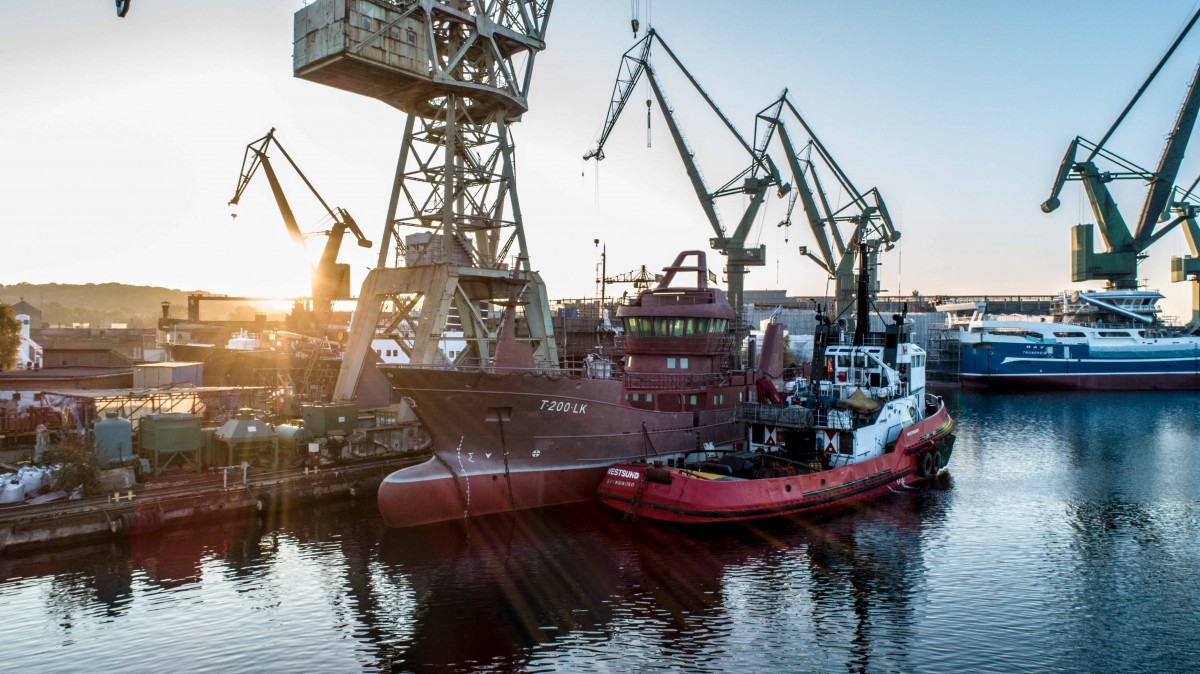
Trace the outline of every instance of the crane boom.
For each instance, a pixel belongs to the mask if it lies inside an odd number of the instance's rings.
[[[329,313],[334,300],[349,299],[349,266],[335,262],[347,230],[355,236],[360,247],[369,248],[373,245],[346,210],[329,206],[275,136],[275,129],[271,128],[267,134],[246,146],[238,182],[234,195],[229,202],[230,206],[238,205],[245,190],[260,167],[266,176],[287,230],[292,239],[304,246],[305,236],[297,222],[268,153],[272,145],[280,152],[309,189],[333,222],[331,228],[323,233],[328,237],[312,276],[312,298],[319,312]]]
[[[715,236],[710,239],[710,246],[726,256],[729,297],[738,315],[738,330],[741,324],[744,277],[747,266],[765,266],[765,246],[747,247],[746,242],[770,186],[777,186],[782,197],[791,187],[781,183],[779,171],[765,150],[775,129],[771,122],[763,135],[761,147],[752,147],[655,30],[651,29],[646,35],[623,54],[605,122],[596,145],[583,158],[601,160],[605,157],[603,148],[640,78],[645,75],[700,204]],[[650,62],[651,47],[656,42],[665,49],[673,62],[751,158],[751,164],[715,191],[707,185],[672,107],[668,103],[658,74]],[[725,229],[715,205],[716,198],[736,194],[750,196],[747,205],[732,234]]]
[[[839,315],[850,307],[856,294],[856,268],[865,262],[870,275],[868,287],[875,293],[878,287],[874,261],[880,251],[889,249],[900,236],[878,189],[873,188],[864,193],[859,191],[790,100],[785,89],[782,96],[758,114],[758,118],[772,123],[777,129],[781,145],[811,231],[820,254],[816,256],[805,247],[800,248],[801,254],[811,259],[836,281],[836,302]],[[810,153],[815,150],[820,161],[850,199],[846,204],[834,210],[830,204]],[[809,137],[804,151],[798,152],[794,138],[780,117],[785,108]],[[853,230],[844,236],[838,225],[846,222],[853,224]],[[808,156],[800,157],[806,151]]]
[[[659,82],[652,67],[647,63],[644,67],[654,95],[661,109],[669,131],[685,167],[688,176],[703,210],[713,230],[718,237],[725,237],[725,232],[718,213],[715,208],[714,200],[707,187],[695,161],[693,153],[683,136],[677,120],[666,102]]]
[[[1200,67],[1197,67],[1174,126],[1168,135],[1159,163],[1155,171],[1153,181],[1147,193],[1135,236],[1139,240],[1149,239],[1169,200],[1186,148],[1187,143],[1193,131],[1200,106]]]
[[[1049,196],[1040,207],[1043,212],[1050,213],[1059,208],[1061,191],[1068,181],[1081,181],[1096,221],[1095,225],[1083,223],[1075,226],[1072,233],[1072,277],[1073,281],[1104,280],[1109,288],[1137,289],[1137,265],[1149,247],[1182,222],[1179,218],[1171,219],[1172,195],[1186,148],[1200,110],[1200,66],[1196,69],[1174,124],[1168,134],[1160,160],[1154,170],[1148,170],[1107,150],[1106,144],[1200,18],[1199,9],[1176,37],[1166,52],[1098,143],[1093,143],[1078,136],[1071,141],[1055,175]],[[1132,234],[1107,185],[1116,179],[1134,179],[1146,182],[1149,186]],[[1098,227],[1108,250],[1096,253],[1093,248],[1093,232]],[[1100,157],[1116,165],[1117,171],[1102,171],[1095,163]],[[1081,148],[1089,153],[1081,162],[1078,157]]]

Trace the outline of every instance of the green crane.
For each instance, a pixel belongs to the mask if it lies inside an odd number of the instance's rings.
[[[1078,136],[1071,142],[1057,172],[1049,198],[1040,206],[1043,212],[1050,213],[1060,206],[1059,194],[1067,181],[1081,181],[1097,223],[1076,225],[1072,231],[1072,281],[1104,280],[1108,289],[1134,289],[1138,288],[1137,267],[1148,248],[1188,217],[1191,207],[1173,202],[1174,185],[1200,106],[1200,67],[1196,70],[1173,127],[1168,134],[1163,153],[1155,170],[1151,171],[1106,149],[1105,145],[1200,17],[1199,10],[1185,26],[1111,127],[1097,144]],[[1142,209],[1132,234],[1107,186],[1110,181],[1123,179],[1141,180],[1149,185]],[[1106,246],[1106,252],[1094,252],[1093,237],[1097,227]],[[1102,171],[1096,164],[1098,157],[1114,165],[1114,170]],[[1081,149],[1088,153],[1081,161],[1078,156]],[[1192,268],[1193,279],[1200,270]],[[1181,212],[1171,217],[1175,209]],[[1186,276],[1181,264],[1181,276]]]
[[[655,29],[651,30],[623,55],[604,126],[596,146],[584,155],[584,159],[604,160],[603,147],[632,94],[640,77],[645,74],[705,215],[716,236],[710,239],[710,246],[727,258],[726,270],[729,298],[737,313],[738,330],[742,332],[744,278],[748,267],[766,265],[766,245],[747,246],[747,238],[769,188],[775,186],[782,198],[791,187],[781,182],[778,170],[765,150],[775,130],[772,124],[759,131],[756,144],[751,146],[682,63]],[[718,188],[710,191],[671,107],[666,100],[660,80],[650,61],[651,46],[656,42],[661,45],[674,63],[749,156],[752,163]],[[715,200],[726,195],[749,195],[748,204],[732,234],[726,230],[715,205]]]
[[[1200,225],[1197,221],[1197,213],[1200,207],[1190,202],[1193,193],[1200,181],[1199,176],[1186,191],[1176,188],[1176,196],[1172,199],[1171,213],[1182,226],[1185,238],[1191,252],[1190,256],[1173,256],[1171,260],[1171,282],[1191,282],[1192,308],[1192,315],[1185,332],[1189,334],[1200,334]]]
[[[786,89],[778,99],[758,114],[758,118],[770,124],[776,129],[795,187],[788,204],[787,215],[779,226],[790,226],[792,213],[796,202],[800,202],[817,246],[817,254],[805,246],[799,252],[812,260],[835,281],[836,314],[840,315],[854,305],[857,290],[856,285],[857,255],[865,255],[869,278],[867,286],[871,295],[878,294],[877,257],[880,250],[890,250],[901,235],[893,223],[884,201],[876,187],[864,193],[857,189],[789,99]],[[826,171],[832,174],[840,187],[849,197],[849,202],[836,208],[832,207],[821,182],[813,156],[814,151]],[[782,115],[786,109],[810,139],[799,151]],[[853,226],[848,232],[843,232],[847,223]]]

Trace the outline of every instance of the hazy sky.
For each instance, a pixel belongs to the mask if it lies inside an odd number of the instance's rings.
[[[116,19],[110,0],[0,3],[0,283],[117,281],[239,294],[293,295],[307,292],[304,254],[287,236],[264,180],[251,185],[234,220],[228,209],[245,144],[272,128],[328,201],[348,209],[378,241],[404,122],[401,112],[375,101],[291,77],[292,14],[305,3],[294,0],[136,0],[127,19]],[[889,293],[1048,293],[1070,288],[1069,229],[1080,220],[1092,221],[1077,184],[1067,186],[1059,212],[1039,212],[1067,143],[1076,133],[1098,141],[1195,7],[1194,0],[1106,1],[732,2],[640,0],[655,26],[737,125],[750,132],[754,116],[785,88],[858,187],[879,186],[903,235],[899,248],[884,257],[883,286]],[[530,112],[515,129],[520,193],[533,264],[544,273],[552,297],[591,296],[594,287],[595,237],[608,243],[609,273],[666,265],[681,248],[706,248],[710,232],[656,108],[649,150],[642,91],[617,129],[600,167],[580,161],[601,127],[620,54],[632,44],[629,1],[558,0],[551,17],[546,50],[536,62]],[[1152,168],[1200,54],[1200,32],[1191,36],[1108,147]],[[769,266],[751,272],[748,288],[784,288],[796,295],[824,294],[828,282],[795,248],[812,242],[803,227],[777,228],[785,202],[771,198],[754,238],[768,246]],[[745,164],[676,77],[665,83],[706,176],[715,184]],[[1188,252],[1181,232],[1173,232],[1151,250],[1140,275],[1168,296],[1167,313],[1184,317],[1191,311],[1188,287],[1169,283],[1168,258]],[[291,182],[287,186],[303,228],[318,228],[316,206]],[[352,263],[356,287],[377,254],[346,245],[341,260]],[[1141,207],[1143,187],[1131,183],[1116,193],[1129,221]],[[1190,182],[1200,170],[1200,153],[1191,152],[1180,177]]]

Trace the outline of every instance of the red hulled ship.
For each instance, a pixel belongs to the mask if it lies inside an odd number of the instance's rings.
[[[396,392],[412,401],[412,408],[432,438],[433,459],[387,476],[379,490],[379,508],[390,527],[404,527],[485,514],[595,499],[596,489],[611,464],[641,459],[670,461],[709,447],[730,447],[744,440],[743,424],[736,419],[738,404],[748,400],[755,383],[754,373],[733,367],[734,311],[722,290],[710,286],[704,251],[681,252],[657,286],[644,291],[617,312],[623,328],[624,365],[597,356],[578,370],[534,368],[532,359],[510,356],[521,347],[512,336],[512,307],[494,361],[483,366],[381,365]]]
[[[783,396],[765,377],[758,386],[759,399],[739,405],[739,419],[746,424],[748,448],[707,451],[675,461],[634,462],[610,467],[598,491],[602,502],[636,517],[687,523],[724,522],[813,513],[876,495],[909,479],[931,478],[947,465],[953,447],[953,423],[942,400],[925,392],[925,351],[908,341],[907,312],[895,315],[882,333],[869,333],[866,255],[861,255],[856,324],[852,340],[847,340],[839,323],[819,313],[814,343],[813,380]]]

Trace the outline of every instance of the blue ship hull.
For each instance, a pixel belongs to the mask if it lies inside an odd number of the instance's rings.
[[[1085,344],[1062,344],[1002,342],[963,343],[960,358],[960,380],[964,388],[994,388],[1036,390],[1200,389],[1200,341],[1186,347],[1171,349],[1153,349],[1137,348],[1096,350]]]

